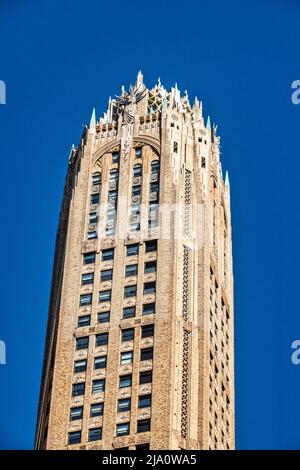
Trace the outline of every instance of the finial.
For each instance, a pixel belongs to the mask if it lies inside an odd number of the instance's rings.
[[[93,109],[90,121],[90,128],[94,128],[96,124],[96,117],[95,108],[93,108]]]
[[[143,75],[140,69],[137,76],[137,78],[136,85],[139,86],[143,84]]]
[[[211,126],[210,117],[209,115],[207,119],[206,128],[207,130],[211,130]]]
[[[229,178],[228,171],[226,171],[225,178],[225,186],[229,188],[230,188]]]

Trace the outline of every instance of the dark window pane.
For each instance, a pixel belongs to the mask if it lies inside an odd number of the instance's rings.
[[[105,249],[107,250],[102,250],[102,261],[112,260],[114,256],[114,250],[112,249]]]
[[[77,444],[81,442],[81,431],[75,431],[73,432],[69,432],[68,435],[68,445]]]
[[[121,436],[128,435],[130,431],[129,432],[130,426],[129,428],[129,423],[122,423],[117,425],[117,436]]]
[[[84,273],[86,274],[82,274],[82,285],[92,284],[94,280],[94,273]]]
[[[108,311],[104,311],[106,312],[99,312],[98,315],[98,323],[104,323],[109,322],[110,316],[110,312]]]
[[[139,396],[138,401],[138,408],[143,408],[152,406],[151,405],[151,395],[146,395],[142,396]]]
[[[151,360],[153,357],[153,347],[149,347],[151,348],[147,348],[141,349],[141,358],[140,356],[141,361],[147,360]]]
[[[151,383],[152,381],[152,371],[143,371],[145,372],[140,372],[140,377],[139,384]]]
[[[92,388],[92,392],[95,393],[99,393],[105,391],[105,379],[101,379],[97,380],[93,380]]]
[[[119,399],[118,402],[118,412],[121,412],[130,411],[131,407],[131,400],[130,398],[126,398],[124,399]]]
[[[108,343],[108,333],[103,333],[96,335],[96,347],[109,344]]]
[[[141,336],[142,338],[151,337],[154,335],[154,324],[149,324],[151,325],[143,325],[142,328],[142,332]]]
[[[130,374],[128,375],[120,376],[119,383],[119,388],[131,387],[132,379],[132,375]]]
[[[89,326],[90,324],[91,316],[89,315],[86,315],[78,317],[78,327],[80,327]]]
[[[80,382],[82,383],[77,383],[72,385],[72,396],[77,396],[84,395],[85,391],[85,382]]]
[[[146,420],[142,420],[138,421],[137,426],[137,431],[138,433],[150,431],[150,419],[144,419]]]
[[[79,407],[75,407],[71,408],[70,413],[70,421],[73,421],[82,419],[83,413],[83,407],[81,406]]]
[[[139,251],[139,245],[137,244],[131,244],[133,245],[128,245],[127,248],[127,256],[137,255]]]
[[[83,256],[83,263],[86,264],[91,264],[95,262],[95,252],[91,252],[89,253],[85,253]]]
[[[135,308],[134,306],[132,307],[127,307],[123,309],[123,317],[124,319],[134,317],[135,315]]]
[[[99,356],[94,359],[94,369],[99,369],[106,368],[107,362],[107,356]]]
[[[87,336],[85,337],[81,337],[76,339],[76,350],[85,349],[87,349],[89,344],[89,337]]]
[[[156,261],[149,261],[151,262],[146,262],[145,265],[145,271],[143,272],[148,273],[155,273],[156,271]]]
[[[100,198],[99,193],[93,193],[95,194],[91,194],[91,205],[94,205],[99,203]]]
[[[143,315],[145,315],[154,314],[155,312],[155,303],[151,303],[147,304],[144,304],[143,307],[143,313],[142,311]]]
[[[152,252],[157,250],[157,240],[152,240],[145,242],[145,249],[146,253],[148,252]]]
[[[80,306],[90,305],[92,302],[92,294],[82,294],[84,295],[80,295]]]
[[[130,341],[134,339],[134,328],[131,328],[127,329],[123,329],[122,332],[121,337],[122,335],[122,342],[126,341]]]
[[[95,417],[104,415],[103,414],[103,403],[101,402],[102,403],[93,404],[91,405],[90,410],[90,417]]]
[[[149,283],[144,283],[144,294],[150,294],[155,293],[156,287],[155,282],[147,282]]]
[[[103,270],[101,271],[101,275],[100,277],[101,281],[108,281],[112,279],[112,269],[107,269],[109,270]]]
[[[128,277],[137,275],[138,267],[138,265],[136,264],[132,265],[130,265],[125,267],[125,277]]]
[[[135,297],[136,295],[136,285],[132,285],[134,286],[130,286],[124,287],[124,298]]]
[[[99,292],[99,302],[109,302],[111,299],[111,290],[107,290]]]
[[[101,440],[102,438],[102,428],[98,427],[100,428],[95,428],[89,429],[89,431],[88,440],[91,441]]]
[[[74,373],[82,372],[86,371],[87,365],[87,360],[85,359],[81,359],[83,360],[78,360],[74,362]]]

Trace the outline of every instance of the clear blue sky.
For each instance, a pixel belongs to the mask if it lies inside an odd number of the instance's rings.
[[[120,86],[134,81],[138,70],[142,69],[146,84],[151,86],[159,76],[167,88],[176,82],[182,91],[187,88],[192,99],[196,94],[204,102],[204,112],[217,122],[222,140],[223,168],[229,170],[231,184],[235,283],[236,387],[236,441],[238,449],[300,449],[300,366],[292,366],[290,345],[294,339],[300,339],[299,264],[300,202],[300,107],[291,103],[291,82],[300,78],[299,46],[300,42],[300,2],[295,0],[195,1],[112,2],[65,0],[0,0],[0,79],[7,83],[7,104],[0,106],[1,143],[1,281],[2,291],[0,337],[7,345],[7,366],[0,365],[0,449],[31,449],[33,444],[55,237],[68,155],[71,144],[78,143],[83,124],[89,122],[92,107],[96,106],[97,116],[105,110],[108,96],[119,92]]]

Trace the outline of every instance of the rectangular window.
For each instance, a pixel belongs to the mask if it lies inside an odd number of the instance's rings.
[[[98,428],[93,428],[89,429],[88,434],[88,441],[90,442],[100,440],[102,439],[102,428],[100,427],[96,427]]]
[[[150,324],[148,325],[143,325],[141,329],[141,338],[152,337],[154,334],[154,324]]]
[[[101,369],[106,368],[107,362],[107,356],[99,356],[94,359],[94,369]]]
[[[83,406],[79,406],[81,407],[74,407],[70,409],[70,421],[73,421],[82,419],[83,413]]]
[[[78,317],[78,327],[83,327],[88,326],[90,325],[91,317],[90,315],[85,315]]]
[[[136,285],[132,285],[134,286],[128,286],[124,287],[124,298],[126,298],[135,297],[136,295]]]
[[[104,406],[103,402],[100,403],[92,404],[90,408],[90,417],[95,417],[102,416],[103,414],[103,410]]]
[[[85,359],[81,360],[78,360],[74,362],[74,373],[82,372],[86,371],[87,365],[87,360]]]
[[[153,347],[148,347],[150,348],[145,348],[141,349],[141,353],[140,358],[141,361],[150,360],[153,358]]]
[[[105,390],[105,379],[100,379],[98,380],[93,380],[92,385],[92,391],[93,393],[97,393],[104,392]]]
[[[99,203],[100,197],[99,193],[93,193],[95,194],[91,194],[91,205],[95,205]]]
[[[112,269],[107,269],[109,270],[102,270],[100,276],[101,281],[107,281],[112,280]]]
[[[148,283],[144,283],[144,292],[145,296],[147,294],[151,294],[155,293],[156,288],[155,283],[156,282],[146,282]]]
[[[119,161],[119,156],[120,156],[119,152],[116,151],[112,153],[112,163],[118,163]]]
[[[101,333],[96,335],[96,347],[97,347],[109,344],[108,343],[108,333]]]
[[[83,264],[91,264],[95,262],[95,252],[91,252],[89,253],[85,253],[83,256]]]
[[[143,309],[142,314],[145,315],[155,314],[155,303],[148,303],[143,305]]]
[[[150,445],[149,443],[146,443],[142,444],[136,445],[136,450],[139,451],[146,451],[150,449]]]
[[[81,431],[76,431],[72,432],[69,432],[68,435],[68,445],[70,445],[79,444],[81,441]]]
[[[84,295],[80,295],[80,306],[90,305],[92,302],[92,294],[82,294]]]
[[[79,396],[84,395],[85,391],[85,382],[79,382],[81,383],[76,383],[72,385],[72,396]]]
[[[92,284],[94,280],[94,273],[84,273],[86,274],[82,274],[82,280],[81,284],[83,285]]]
[[[148,395],[139,396],[138,401],[138,408],[143,408],[152,406],[151,405],[151,396],[150,394]]]
[[[127,374],[129,375],[120,376],[119,381],[119,388],[122,388],[131,387],[132,381],[132,376],[131,374]]]
[[[135,147],[135,155],[138,159],[139,158],[142,156],[142,149],[141,147],[137,147],[136,149]]]
[[[141,186],[139,185],[137,186],[133,186],[132,189],[132,197],[137,196],[141,194]]]
[[[134,328],[127,328],[122,330],[121,335],[122,342],[130,341],[134,339]]]
[[[123,352],[121,353],[121,357],[120,364],[122,365],[127,364],[131,364],[133,361],[133,351],[129,351],[127,352]]]
[[[99,292],[99,301],[100,303],[105,302],[109,302],[111,299],[111,290],[107,290]]]
[[[137,244],[131,244],[133,245],[128,245],[127,248],[127,256],[129,256],[138,255],[139,251],[139,245]]]
[[[92,183],[93,185],[97,185],[101,183],[101,177],[100,173],[95,173],[97,174],[92,175]]]
[[[119,399],[118,402],[118,406],[117,411],[119,412],[123,412],[130,411],[131,407],[131,398],[127,398],[123,399]]]
[[[150,431],[150,419],[145,419],[143,420],[139,420],[137,423],[137,433],[145,432]]]
[[[97,317],[98,323],[105,323],[109,322],[110,318],[110,312],[108,311],[104,311],[106,312],[99,312]]]
[[[76,338],[76,350],[78,350],[87,349],[89,344],[89,337],[87,336],[83,337]]]
[[[90,212],[89,215],[89,223],[92,224],[96,224],[98,219],[98,217],[97,212]]]
[[[125,267],[125,277],[136,276],[138,271],[138,265],[136,264],[132,264],[134,265],[129,265]]]
[[[156,261],[149,261],[151,262],[146,262],[145,265],[145,271],[144,269],[145,274],[151,273],[155,273],[156,271]]]
[[[146,253],[156,251],[157,249],[157,240],[149,240],[151,241],[146,241],[145,244],[145,251]]]
[[[129,307],[123,308],[123,319],[125,319],[135,317],[135,306],[131,306],[133,307]]]
[[[130,431],[130,427],[129,423],[122,423],[117,425],[117,430],[116,432],[117,436],[122,436],[129,435]]]
[[[104,261],[113,260],[114,256],[114,249],[105,249],[107,250],[102,250],[102,261]]]
[[[89,231],[87,235],[88,235],[87,237],[89,240],[94,239],[98,238],[97,237],[97,232],[95,231]]]
[[[108,202],[116,202],[117,200],[118,195],[118,191],[116,190],[111,190],[110,192],[109,190],[108,197]]]
[[[140,372],[139,383],[140,384],[144,384],[153,382],[152,381],[152,370],[148,371]]]

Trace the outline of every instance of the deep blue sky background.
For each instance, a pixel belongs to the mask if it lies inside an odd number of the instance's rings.
[[[300,366],[291,365],[291,341],[300,338],[299,266],[300,260],[299,240],[300,232],[300,107],[291,103],[291,82],[300,78],[299,41],[300,0],[201,1],[115,2],[50,0],[0,1],[0,78],[7,83],[7,105],[0,106],[1,152],[1,285],[2,289],[0,337],[7,345],[7,366],[0,365],[0,449],[31,449],[33,444],[55,237],[70,144],[78,143],[83,124],[89,122],[92,107],[96,105],[97,117],[105,110],[108,96],[119,92],[120,86],[134,81],[138,70],[142,69],[146,84],[152,86],[159,76],[168,89],[176,80],[181,91],[187,88],[191,99],[196,95],[203,100],[205,113],[218,123],[222,140],[223,168],[229,170],[231,183],[235,286],[236,382],[236,443],[238,449],[300,449]]]

